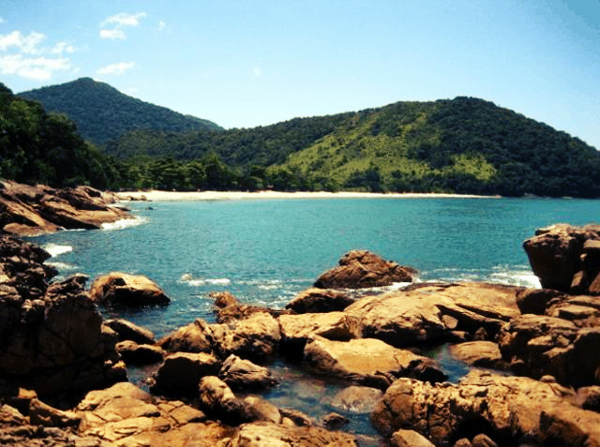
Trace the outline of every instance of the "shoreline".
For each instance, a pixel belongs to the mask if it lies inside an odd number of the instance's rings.
[[[500,198],[500,196],[491,196],[433,193],[381,193],[359,192],[290,192],[268,191],[247,192],[231,191],[202,191],[186,192],[151,190],[147,191],[117,192],[116,195],[121,201],[134,200],[142,200],[155,201],[196,201],[219,200],[243,200],[266,199],[318,199],[341,198],[397,198],[401,199],[422,198],[464,198],[493,199]]]

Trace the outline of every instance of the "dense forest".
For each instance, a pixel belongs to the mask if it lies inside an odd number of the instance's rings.
[[[134,189],[201,190],[346,190],[388,192],[443,192],[513,196],[532,195],[547,196],[600,197],[600,152],[576,138],[485,100],[463,97],[432,102],[400,102],[379,108],[327,116],[295,119],[264,127],[224,130],[215,125],[196,130],[166,130],[160,127],[141,128],[127,124],[126,114],[115,116],[120,135],[95,147],[77,135],[75,124],[62,115],[46,114],[39,104],[17,99],[5,88],[0,116],[2,128],[0,176],[28,182],[40,181],[56,185],[86,183],[101,187]],[[80,80],[74,82],[94,89],[99,83]],[[92,120],[94,111],[87,111],[82,103],[81,110],[87,114],[84,122]],[[65,159],[72,160],[72,166],[61,166]],[[140,115],[137,122],[147,119]]]
[[[126,95],[107,84],[88,78],[83,78],[60,85],[51,86],[20,93],[20,97],[41,102],[48,112],[56,112],[64,114],[76,122],[80,133],[85,139],[98,144],[102,144],[110,140],[115,139],[127,132],[139,129],[147,129],[180,132],[196,130],[221,130],[219,126],[210,121],[178,113],[164,107],[157,106]]]

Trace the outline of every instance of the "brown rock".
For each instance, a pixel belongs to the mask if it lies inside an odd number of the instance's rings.
[[[374,409],[379,399],[383,398],[383,392],[376,388],[360,386],[349,386],[336,394],[332,400],[331,406],[339,410],[358,414],[371,413]]]
[[[436,447],[429,440],[414,430],[410,430],[400,429],[394,433],[392,437],[391,442],[392,447]]]
[[[154,344],[155,341],[153,332],[148,329],[139,326],[127,320],[121,319],[112,319],[104,321],[104,325],[109,327],[117,333],[119,341],[131,340],[139,344]]]
[[[237,321],[245,319],[257,313],[265,313],[276,317],[282,314],[289,313],[289,311],[275,310],[264,307],[240,303],[230,292],[211,292],[209,296],[215,300],[215,310],[218,323],[235,324]]]
[[[242,402],[235,395],[225,382],[214,376],[207,376],[202,378],[199,384],[199,393],[201,406],[204,411],[213,417],[218,418],[230,424],[235,425],[245,421],[244,406]]]
[[[257,422],[249,424],[245,424],[241,426],[238,432],[231,440],[230,447],[261,447],[266,446],[289,447],[301,446],[320,447],[332,446],[341,447],[357,447],[358,443],[355,437],[347,433],[335,432],[331,432],[321,428],[311,426],[305,427],[291,427],[282,425],[278,425],[267,422]]]
[[[518,293],[517,298],[517,304],[522,314],[530,314],[543,315],[549,306],[551,301],[565,296],[563,293],[556,290],[546,289],[526,289]]]
[[[170,300],[162,289],[149,279],[141,275],[134,275],[118,272],[112,272],[112,273],[98,277],[91,286],[90,295],[95,302],[106,305],[121,306],[141,306],[164,305],[169,304]]]
[[[390,285],[397,282],[413,282],[413,277],[417,274],[416,270],[409,267],[403,267],[396,263],[391,261],[387,261],[380,257],[366,250],[356,250],[346,253],[339,261],[339,266],[332,269],[322,274],[313,285],[319,288],[349,288],[354,289],[370,287],[378,287]]]
[[[490,368],[494,368],[498,367],[498,363],[502,360],[500,349],[496,343],[487,341],[472,341],[451,346],[450,349],[451,354],[468,365]]]
[[[257,389],[265,389],[274,386],[277,382],[273,377],[269,369],[255,364],[248,360],[244,360],[237,356],[232,354],[224,361],[218,376],[228,385],[234,389],[238,390]]]
[[[163,350],[160,347],[151,345],[139,345],[135,342],[130,340],[126,340],[118,343],[116,346],[116,350],[127,364],[147,365],[157,363],[162,361],[165,354]]]
[[[397,349],[377,339],[356,339],[345,342],[331,341],[319,336],[308,342],[305,348],[304,358],[305,365],[311,370],[367,385],[385,389],[395,377],[404,376],[418,377],[422,379],[435,381],[444,380],[445,376],[437,366],[433,360],[415,354],[409,351]]]
[[[330,413],[323,418],[323,424],[327,429],[332,430],[339,429],[350,422],[347,418],[337,413]]]
[[[337,311],[342,311],[355,301],[345,293],[337,290],[316,288],[310,288],[295,296],[293,300],[285,306],[291,310],[298,314],[311,313],[325,313]]]
[[[478,371],[473,371],[458,384],[431,384],[406,378],[398,379],[387,391],[372,416],[373,423],[383,433],[389,435],[402,427],[411,427],[439,446],[452,446],[454,440],[470,436],[469,427],[480,431],[485,427],[487,435],[492,437],[500,445],[518,444],[519,440],[532,440],[539,445],[596,445],[600,440],[599,428],[600,415],[570,405],[553,383],[545,383],[522,377],[509,377]],[[570,427],[581,436],[574,437],[561,427]]]
[[[155,383],[152,388],[153,392],[171,395],[183,395],[195,392],[202,377],[216,374],[220,367],[218,360],[214,355],[206,353],[187,353],[181,352],[167,356],[164,363],[158,370]]]
[[[32,425],[42,425],[48,427],[78,427],[82,418],[72,412],[68,411],[62,411],[54,408],[36,399],[31,401],[29,412],[30,421]]]
[[[214,342],[213,329],[214,325],[210,325],[205,321],[201,319],[196,319],[195,321],[174,331],[157,342],[157,345],[170,352],[191,352],[195,353],[204,352],[212,352]],[[226,329],[223,325],[223,331]]]
[[[267,313],[260,312],[251,315],[247,318],[237,322],[233,329],[225,332],[220,336],[214,336],[218,344],[217,348],[223,358],[233,354],[258,362],[264,361],[273,357],[277,352],[281,336],[279,323],[274,317]]]
[[[577,390],[577,394],[574,400],[574,403],[582,408],[600,413],[600,386],[594,386],[582,387]]]

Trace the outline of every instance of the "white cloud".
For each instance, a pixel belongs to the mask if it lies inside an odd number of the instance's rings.
[[[0,73],[4,75],[13,75],[29,79],[43,81],[50,79],[55,72],[68,70],[72,68],[69,58],[61,57],[64,53],[73,53],[76,49],[66,42],[60,42],[51,48],[40,45],[48,38],[43,34],[38,32],[32,32],[27,36],[16,30],[0,36],[0,52],[6,53],[0,56]]]
[[[124,74],[128,70],[132,69],[136,66],[135,62],[120,62],[118,63],[111,64],[98,70],[97,73],[99,75],[120,75]]]
[[[115,39],[122,40],[126,39],[126,35],[125,34],[122,30],[118,29],[114,29],[110,30],[103,29],[101,30],[100,31],[100,37],[104,39],[108,39],[115,40]]]
[[[253,70],[253,74],[254,72],[255,77],[261,77],[263,73],[262,74],[262,70],[258,67],[254,67]]]
[[[128,26],[138,26],[140,22],[140,19],[144,18],[148,15],[144,12],[134,14],[120,13],[113,16],[109,17],[102,22],[101,26],[112,24],[123,27]]]
[[[165,29],[166,27],[166,23],[162,20],[160,20],[158,24],[158,29],[161,31]]]
[[[46,38],[46,36],[37,32],[33,32],[26,36],[19,31],[14,31],[5,35],[0,35],[0,51],[6,51],[14,47],[16,49],[25,54],[40,54],[44,51],[38,47]]]
[[[24,78],[43,81],[50,79],[55,71],[69,70],[71,66],[69,59],[65,58],[55,58],[35,57],[37,58],[25,57],[20,54],[13,54],[0,57],[0,72],[4,75],[17,75]]]
[[[66,42],[58,42],[50,51],[50,53],[55,54],[61,55],[64,53],[74,53],[75,51],[75,47],[71,45]]]
[[[0,24],[2,24],[6,23],[6,20],[2,17],[0,17]]]

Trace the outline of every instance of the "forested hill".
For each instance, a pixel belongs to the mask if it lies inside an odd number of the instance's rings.
[[[121,185],[121,166],[78,135],[74,123],[63,115],[46,113],[43,107],[37,102],[26,100],[13,95],[10,89],[0,83],[0,179],[14,180],[21,183],[35,184],[40,183],[56,187],[74,186],[86,184],[103,189],[115,188]]]
[[[102,144],[109,140],[115,139],[128,132],[138,129],[180,132],[196,130],[221,130],[218,125],[210,121],[178,113],[164,107],[157,106],[126,95],[105,83],[95,81],[89,78],[83,78],[64,84],[51,86],[20,93],[20,97],[41,102],[47,111],[63,113],[75,122],[79,131],[83,137],[95,143]]]
[[[139,131],[127,134],[107,146],[108,153],[139,166],[152,160],[162,159],[161,171],[168,165],[171,173],[184,172],[188,161],[215,154],[226,164],[244,175],[254,177],[253,184],[291,190],[308,189],[474,193],[480,194],[600,197],[600,152],[578,139],[490,102],[475,98],[460,97],[432,102],[400,102],[380,108],[328,116],[292,120],[264,127],[213,132],[200,131],[182,134]],[[172,185],[160,178],[157,183],[167,187]],[[146,186],[153,181],[146,175]]]

